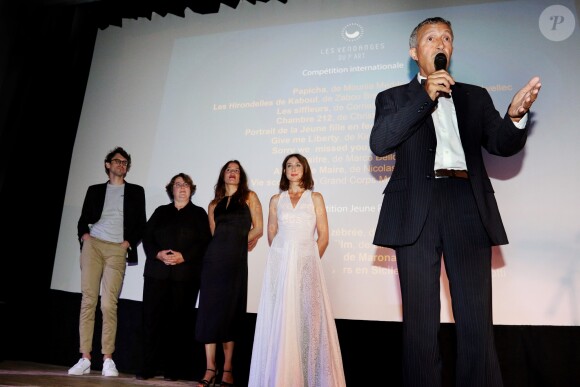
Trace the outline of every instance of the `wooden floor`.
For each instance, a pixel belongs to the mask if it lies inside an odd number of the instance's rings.
[[[39,386],[62,387],[76,387],[113,386],[117,387],[130,386],[162,386],[167,387],[192,386],[196,386],[195,381],[166,381],[161,377],[142,381],[136,379],[134,374],[121,374],[117,377],[106,377],[102,376],[100,371],[94,370],[89,374],[81,376],[71,376],[67,374],[68,367],[50,365],[27,362],[2,361],[0,364],[0,387],[9,386],[18,386],[35,387]]]

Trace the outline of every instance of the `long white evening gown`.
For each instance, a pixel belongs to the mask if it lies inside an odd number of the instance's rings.
[[[278,230],[270,248],[264,276],[254,338],[249,380],[249,387],[337,387],[346,386],[341,354],[334,318],[332,312],[320,258],[315,238],[316,216],[310,190],[305,190],[294,209],[287,191],[281,192],[277,208]]]

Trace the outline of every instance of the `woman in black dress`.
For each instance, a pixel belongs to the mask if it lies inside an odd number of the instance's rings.
[[[217,374],[215,359],[217,343],[222,343],[224,354],[224,361],[221,386],[233,386],[232,359],[235,340],[243,323],[247,304],[248,254],[256,245],[258,240],[263,234],[263,219],[261,203],[256,193],[248,188],[247,177],[239,161],[233,160],[228,162],[222,167],[215,189],[215,195],[208,208],[209,222],[213,237],[203,259],[198,315],[196,326],[196,339],[205,344],[206,360],[206,371],[198,386],[208,386],[214,382]]]
[[[196,296],[199,291],[202,259],[211,237],[207,213],[204,209],[192,203],[191,198],[197,189],[190,176],[184,173],[179,173],[172,178],[165,188],[172,203],[159,206],[148,220],[143,240],[143,247],[147,257],[144,272],[143,305],[143,356],[140,370],[136,379],[145,380],[156,376],[158,369],[163,368],[165,379],[174,380],[186,377],[187,346],[181,344],[193,341],[193,331],[192,327]]]

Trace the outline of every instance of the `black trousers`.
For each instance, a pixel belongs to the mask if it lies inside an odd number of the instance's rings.
[[[456,178],[437,178],[435,184],[430,210],[422,233],[413,245],[395,248],[401,288],[403,311],[403,385],[409,387],[439,387],[442,383],[442,368],[438,338],[440,323],[440,277],[442,255],[448,277],[457,337],[456,387],[498,387],[503,385],[493,336],[491,265],[491,244],[480,218],[469,180]]]
[[[194,345],[195,319],[194,311],[199,285],[199,281],[180,281],[162,280],[145,277],[143,293],[143,315],[142,362],[140,374],[147,377],[153,377],[161,373],[169,377],[180,379],[189,379],[193,362],[192,357],[192,352]]]

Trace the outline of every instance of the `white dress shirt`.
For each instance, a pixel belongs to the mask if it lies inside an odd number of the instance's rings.
[[[443,169],[467,170],[464,151],[462,146],[457,122],[457,118],[452,96],[439,96],[437,105],[432,113],[432,117],[435,129],[437,142],[434,170]],[[519,122],[513,124],[518,128],[523,129],[527,121],[527,112]],[[419,82],[425,78],[418,75]]]

